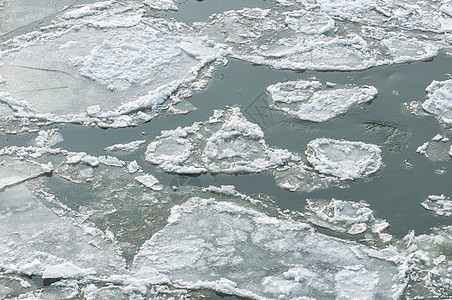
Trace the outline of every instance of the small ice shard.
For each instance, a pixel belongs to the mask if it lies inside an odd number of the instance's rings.
[[[353,297],[352,285],[360,278],[369,279],[371,284],[369,288],[363,289],[356,287],[365,296],[372,295],[378,298],[391,298],[393,294],[392,287],[399,287],[403,290],[403,272],[392,262],[369,256],[370,249],[352,242],[326,236],[315,232],[306,224],[288,220],[270,217],[260,212],[226,201],[219,201],[194,197],[182,204],[173,208],[167,225],[145,242],[135,257],[132,270],[136,274],[151,267],[158,273],[168,276],[171,281],[177,282],[179,286],[189,288],[207,288],[239,296],[256,299],[296,299],[301,297],[336,298],[343,293]],[[339,287],[351,288],[342,292]],[[351,280],[347,283],[345,277]],[[344,270],[351,270],[347,274]]]
[[[322,227],[330,229],[334,231],[352,234],[359,234],[363,233],[369,229],[376,233],[380,233],[390,225],[386,221],[375,219],[372,211],[367,204],[360,202],[359,203],[355,202],[339,200],[333,198],[331,201],[321,200],[313,200],[307,199],[307,204],[304,215],[307,220],[313,224]]]
[[[135,159],[134,161],[130,162],[127,167],[128,168],[128,172],[132,174],[140,170],[141,168],[136,161]]]
[[[146,140],[138,140],[125,144],[117,144],[106,147],[102,150],[108,151],[115,152],[113,151],[118,151],[133,152],[139,149],[139,147],[146,143]]]
[[[449,141],[449,138],[446,137],[440,134],[435,135],[432,139],[432,141],[438,142],[440,141],[445,143]]]
[[[426,152],[427,148],[429,144],[429,142],[425,142],[423,145],[419,146],[416,150],[416,152],[422,155],[424,155],[428,156]]]
[[[346,112],[352,105],[365,103],[374,99],[378,93],[376,88],[369,86],[346,85],[330,84],[323,84],[318,81],[312,80],[313,81],[299,80],[295,81],[282,82],[269,86],[266,90],[271,93],[273,101],[272,108],[285,112],[298,119],[316,122],[323,122],[335,117]]]
[[[145,174],[145,175],[135,177],[136,180],[145,186],[155,191],[159,191],[163,189],[163,186],[159,184],[159,182],[153,175],[149,174]]]
[[[310,142],[305,152],[308,161],[314,168],[317,171],[324,174],[336,176],[342,180],[352,180],[371,175],[380,169],[382,165],[381,150],[378,146],[361,142],[353,142],[349,141],[324,138],[319,138]]]
[[[286,150],[270,148],[265,142],[264,134],[259,126],[248,121],[237,107],[224,110],[217,110],[208,121],[195,123],[191,126],[183,128],[179,127],[175,130],[165,131],[147,146],[146,160],[157,165],[166,172],[184,174],[215,173],[247,173],[260,172],[284,165],[293,159],[293,154]]]
[[[452,125],[452,80],[446,80],[444,81],[433,81],[426,89],[427,94],[427,98],[422,105],[422,108],[426,111],[434,115],[442,122],[448,125]]]
[[[452,200],[448,197],[447,197],[443,194],[441,195],[429,195],[427,199],[423,202],[421,204],[425,209],[433,211],[438,215],[443,216],[452,216]]]
[[[172,0],[144,0],[143,3],[153,9],[160,10],[166,10],[164,11],[173,10],[178,10],[178,8],[174,3]]]
[[[48,164],[43,164],[41,165],[41,169],[43,173],[51,173],[54,169],[53,164],[50,162],[46,163]]]
[[[92,274],[95,274],[95,270],[93,268],[85,269],[80,268],[76,266],[69,262],[48,266],[43,270],[42,278],[72,278],[81,277]]]

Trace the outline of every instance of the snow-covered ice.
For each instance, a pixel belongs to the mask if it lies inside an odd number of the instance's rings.
[[[452,80],[447,80],[443,81],[434,81],[426,88],[427,94],[427,98],[422,105],[423,109],[437,117],[440,121],[448,125],[452,125]]]
[[[250,122],[245,118],[237,107],[224,110],[216,110],[213,116],[206,122],[195,122],[192,126],[165,131],[147,146],[146,160],[157,165],[164,171],[183,174],[218,173],[252,173],[265,171],[286,164],[294,158],[290,151],[271,148],[265,143],[263,131],[258,125]]]
[[[160,10],[178,10],[178,8],[172,0],[144,0],[143,3],[153,9]]]
[[[345,85],[330,83],[323,84],[316,80],[307,81],[307,80],[281,82],[270,86],[266,89],[271,94],[273,102],[272,108],[282,111],[298,119],[316,122],[323,122],[335,117],[346,112],[352,105],[365,103],[374,99],[378,93],[376,88],[369,86]]]
[[[343,180],[350,180],[368,176],[374,173],[380,169],[382,165],[381,149],[378,146],[361,142],[355,142],[325,138],[320,138],[309,142],[306,151],[306,156],[309,163],[313,166],[315,170],[321,173],[335,176]]]
[[[307,199],[307,203],[305,215],[308,221],[318,226],[327,228],[338,232],[342,232],[350,234],[360,234],[371,230],[376,233],[380,233],[390,225],[383,220],[375,219],[373,212],[368,205],[362,202],[357,202],[338,200],[333,198],[331,201],[321,200],[313,200]]]
[[[147,111],[138,113],[138,110],[154,110],[179,89],[190,90],[190,86],[200,75],[202,67],[223,57],[226,52],[204,38],[195,36],[189,27],[176,21],[144,16],[144,10],[136,4],[130,3],[126,6],[108,1],[87,5],[66,12],[63,17],[54,21],[55,24],[31,35],[17,37],[9,48],[0,53],[0,75],[2,79],[0,86],[0,101],[9,105],[15,112],[16,117],[37,117],[50,121],[89,124],[97,124],[104,127],[121,127],[135,125]]]
[[[452,199],[451,201],[449,197],[447,197],[444,194],[440,195],[429,195],[427,199],[423,202],[421,204],[425,209],[433,211],[438,215],[443,216],[452,216]]]
[[[160,274],[168,276],[170,280],[184,287],[208,288],[223,293],[258,299],[295,299],[299,297],[332,298],[350,294],[359,289],[362,299],[391,298],[397,289],[404,286],[397,265],[391,262],[370,257],[367,247],[315,233],[307,224],[274,218],[250,209],[228,202],[219,202],[214,199],[193,198],[183,204],[173,208],[166,227],[157,233],[143,245],[134,260],[133,267],[136,276],[153,276]],[[367,289],[360,288],[365,280]]]

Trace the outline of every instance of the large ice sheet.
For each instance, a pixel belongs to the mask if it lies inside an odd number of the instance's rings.
[[[354,142],[342,140],[337,140],[325,138],[319,138],[310,142],[305,152],[308,161],[313,166],[315,170],[321,173],[335,176],[343,180],[350,180],[368,176],[379,170],[382,165],[381,150],[378,146],[361,142]]]
[[[422,105],[422,108],[426,111],[436,116],[439,120],[447,125],[452,125],[452,80],[446,80],[444,81],[434,81],[426,88],[427,94],[427,98]]]
[[[223,56],[225,52],[207,40],[190,34],[190,28],[181,23],[170,20],[144,16],[144,10],[133,4],[126,5],[110,2],[99,2],[68,11],[52,25],[39,32],[35,32],[9,40],[9,48],[0,54],[0,75],[3,80],[0,84],[0,101],[9,104],[14,110],[17,117],[38,117],[48,121],[73,122],[118,127],[129,126],[140,120],[149,120],[152,116],[152,109],[155,109],[179,89],[184,88],[189,91],[191,85],[205,65]],[[147,113],[138,111],[148,109]]]
[[[365,103],[374,99],[378,93],[376,88],[369,86],[345,85],[340,85],[332,83],[327,83],[323,84],[316,80],[306,81],[308,80],[299,80],[295,81],[281,82],[267,87],[267,91],[271,94],[273,102],[272,108],[282,111],[298,119],[316,122],[323,122],[335,117],[346,112],[352,105]]]
[[[81,276],[92,275],[101,277],[125,271],[125,264],[120,255],[120,251],[109,241],[100,235],[92,234],[83,226],[77,225],[74,221],[57,215],[50,209],[44,206],[30,191],[24,183],[1,191],[0,194],[0,225],[2,229],[0,236],[0,268],[15,273],[30,275],[39,275],[45,278],[76,278]]]
[[[449,197],[447,197],[443,194],[439,195],[429,195],[427,199],[423,202],[421,204],[425,209],[433,211],[438,215],[443,216],[452,216],[452,199],[451,201]]]
[[[303,5],[293,4],[302,9],[286,12],[290,6],[274,9],[246,8],[240,10],[230,11],[211,16],[208,22],[194,24],[201,34],[205,34],[221,43],[225,43],[230,47],[232,56],[254,63],[267,65],[278,69],[311,70],[360,70],[380,65],[411,62],[429,59],[436,56],[439,48],[447,46],[437,41],[444,37],[439,35],[429,38],[416,33],[393,28],[388,18],[377,13],[375,22],[370,18],[373,27],[355,22],[353,18],[342,18],[329,9],[319,12],[318,8],[326,8],[328,4],[319,2],[312,5],[303,1]],[[361,1],[355,2],[351,6],[349,1],[332,1],[330,6],[346,8],[346,14],[359,15],[356,11],[365,11],[375,14],[375,9]],[[341,21],[335,23],[334,18]],[[354,4],[359,4],[357,9]]]
[[[354,293],[359,292],[360,299],[391,298],[402,284],[398,268],[394,263],[370,257],[367,253],[368,248],[349,242],[315,233],[307,224],[273,218],[259,212],[227,202],[219,202],[212,199],[193,198],[183,204],[173,208],[167,226],[143,245],[134,260],[133,269],[136,276],[151,279],[158,274],[166,275],[173,282],[186,287],[199,288],[208,288],[226,294],[232,294],[257,299],[298,299],[303,296],[324,299],[353,297]]]
[[[208,121],[195,123],[191,126],[183,128],[179,127],[175,130],[165,131],[147,146],[146,160],[157,165],[166,172],[186,174],[213,173],[245,173],[260,172],[284,165],[296,157],[287,150],[275,149],[270,147],[265,143],[263,131],[258,125],[250,122],[242,115],[238,107],[222,110],[216,110],[213,116]]]

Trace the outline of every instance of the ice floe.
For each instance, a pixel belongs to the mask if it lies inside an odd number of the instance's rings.
[[[310,3],[303,1],[301,5],[293,3],[297,10],[287,11],[291,6],[284,6],[277,9],[246,8],[239,10],[229,11],[211,16],[208,22],[194,24],[202,36],[206,34],[211,38],[230,47],[232,56],[257,64],[267,65],[278,69],[311,70],[360,70],[380,65],[411,62],[429,59],[436,56],[440,48],[448,47],[447,43],[440,42],[443,36],[435,36],[429,39],[414,32],[402,31],[391,24],[390,18],[376,12],[376,7],[359,2],[359,8],[354,12],[355,3],[333,1],[329,3],[317,1]],[[361,10],[376,15],[368,19],[370,24],[359,24],[355,18],[359,18]],[[337,14],[334,10],[328,9],[329,5],[336,8],[341,7],[348,16]]]
[[[445,81],[434,81],[426,88],[427,94],[427,99],[423,102],[422,107],[424,110],[436,116],[439,120],[447,125],[452,125],[452,80],[447,80]]]
[[[333,230],[334,231],[352,234],[360,234],[369,231],[379,234],[389,226],[389,223],[383,220],[377,219],[373,216],[373,212],[369,207],[369,205],[362,202],[357,202],[338,200],[333,198],[331,201],[321,200],[313,200],[307,199],[306,211],[304,214],[308,221],[315,225]],[[387,238],[388,236],[384,234],[383,238]]]
[[[268,87],[267,90],[271,94],[273,102],[272,108],[285,112],[298,119],[316,122],[323,122],[335,117],[346,112],[352,105],[368,102],[374,99],[378,93],[376,88],[369,86],[345,85],[341,85],[333,83],[327,83],[323,84],[316,80],[306,81],[308,80],[300,80],[296,81],[292,81],[277,83]]]
[[[421,205],[428,210],[434,211],[437,215],[444,216],[452,216],[452,199],[451,201],[449,197],[447,197],[443,194],[441,195],[429,195],[427,199],[423,202],[422,201]]]
[[[293,159],[293,155],[289,151],[271,148],[265,143],[264,134],[259,126],[246,120],[238,108],[234,107],[226,110],[216,110],[213,116],[206,122],[195,122],[192,126],[165,131],[147,146],[146,160],[157,165],[163,170],[167,172],[184,174],[217,173],[243,173],[260,172],[284,165]]]
[[[325,138],[320,138],[310,142],[305,152],[308,162],[313,166],[315,170],[323,174],[332,175],[344,180],[351,179],[355,179],[371,175],[380,169],[382,165],[381,150],[378,146],[361,142],[353,142],[342,140],[337,140]]]
[[[0,75],[2,79],[0,86],[0,101],[9,105],[14,111],[14,117],[21,118],[36,119],[49,122],[70,122],[99,125],[105,127],[121,127],[133,125],[140,121],[152,118],[154,110],[177,91],[184,95],[189,94],[193,83],[202,73],[201,69],[210,63],[223,58],[226,52],[205,38],[195,36],[187,25],[170,20],[144,16],[144,10],[131,2],[125,6],[111,1],[86,5],[68,11],[51,25],[32,35],[16,37],[6,43],[0,55]],[[40,53],[46,53],[38,59],[34,57]],[[181,101],[176,97],[173,101]]]
[[[172,0],[144,0],[143,3],[153,9],[160,10],[166,10],[164,11],[171,10],[178,10],[178,8]]]
[[[404,285],[397,264],[368,256],[368,248],[352,243],[315,233],[307,224],[273,218],[254,210],[245,208],[232,203],[220,202],[211,199],[193,198],[182,204],[173,208],[166,227],[157,233],[143,245],[134,260],[133,267],[136,276],[153,278],[158,274],[168,276],[171,281],[187,288],[207,288],[226,294],[230,294],[257,299],[296,299],[300,297],[341,297],[359,289],[362,299],[391,298]],[[362,289],[365,280],[367,288]]]

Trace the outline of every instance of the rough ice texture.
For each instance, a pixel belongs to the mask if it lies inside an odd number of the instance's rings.
[[[8,104],[13,110],[16,117],[38,117],[45,120],[60,122],[73,122],[85,124],[97,124],[104,127],[122,127],[134,125],[140,120],[139,116],[148,115],[150,119],[157,108],[179,89],[187,89],[198,77],[202,68],[211,62],[223,57],[226,52],[205,38],[194,36],[187,25],[170,20],[144,16],[144,10],[131,3],[125,7],[120,3],[101,2],[67,11],[63,18],[55,20],[55,24],[30,37],[21,36],[12,41],[10,49],[0,53],[0,75],[2,79],[0,86],[0,101]],[[137,110],[146,110],[138,115]]]
[[[333,198],[331,201],[319,200],[311,200],[307,199],[307,203],[305,215],[308,221],[318,226],[327,228],[338,232],[342,232],[350,234],[360,234],[371,230],[375,233],[380,233],[390,225],[383,220],[376,220],[371,209],[370,209],[368,205],[362,202],[355,202],[339,200]]]
[[[368,248],[352,243],[315,233],[308,225],[292,221],[277,219],[247,208],[226,202],[218,202],[213,199],[193,198],[183,204],[173,208],[167,226],[156,234],[142,246],[133,263],[133,269],[136,275],[146,277],[146,273],[167,275],[173,282],[186,287],[208,288],[223,293],[258,299],[296,299],[300,297],[330,298],[353,297],[354,293],[360,292],[360,299],[391,298],[398,285],[398,267],[390,262],[368,256]]]
[[[206,34],[220,43],[225,43],[230,47],[232,56],[254,63],[267,65],[278,69],[345,70],[360,70],[379,65],[410,62],[429,59],[436,56],[439,48],[447,45],[437,41],[445,37],[433,32],[440,32],[444,29],[437,19],[438,13],[437,9],[427,9],[429,16],[435,16],[420,24],[410,21],[397,23],[398,2],[389,1],[386,8],[376,7],[374,2],[363,1],[301,1],[302,5],[289,0],[293,4],[275,9],[247,8],[225,12],[211,16],[208,22],[195,24],[201,34]],[[432,30],[428,38],[414,31],[403,31],[399,29],[405,25],[410,29]],[[411,3],[402,9],[408,15],[415,15]],[[415,5],[420,11],[424,10],[424,5]],[[287,12],[293,6],[299,9]],[[363,24],[355,23],[363,20]]]
[[[452,125],[452,80],[447,80],[445,81],[434,81],[426,88],[427,94],[427,98],[422,105],[422,108],[426,111],[434,115],[442,122],[448,125]]]
[[[381,150],[378,146],[361,142],[354,142],[342,140],[337,140],[325,138],[319,138],[310,142],[305,152],[308,162],[313,166],[315,170],[321,173],[335,176],[343,180],[350,180],[368,176],[379,170],[382,165]]]
[[[166,172],[186,174],[213,173],[241,173],[262,172],[286,164],[292,160],[292,155],[288,150],[274,149],[266,145],[263,132],[259,126],[246,120],[238,108],[230,108],[224,111],[218,109],[207,122],[196,122],[192,126],[183,128],[179,127],[175,130],[165,131],[147,146],[146,160],[157,165]]]
[[[403,294],[408,298],[413,298],[419,295],[423,295],[425,299],[442,299],[446,294],[448,298],[452,287],[452,274],[450,271],[452,267],[452,258],[450,250],[452,246],[452,225],[433,228],[430,234],[416,236],[413,230],[403,238],[406,245],[400,246],[399,251],[410,260],[412,272],[409,289]]]
[[[427,199],[423,202],[422,201],[421,205],[428,210],[434,211],[437,215],[444,216],[452,216],[452,199],[451,201],[449,197],[447,197],[443,194],[441,195],[429,195]]]
[[[86,233],[83,226],[78,225],[71,220],[57,215],[50,209],[44,206],[29,190],[24,183],[1,191],[0,194],[0,225],[2,229],[0,236],[0,268],[14,272],[29,275],[39,275],[49,278],[61,278],[76,277],[91,274],[98,276],[108,276],[117,272],[123,272],[125,268],[125,263],[115,246],[100,236],[94,236]]]
[[[133,152],[139,149],[139,147],[146,143],[146,140],[137,140],[139,141],[135,141],[125,144],[117,144],[106,147],[102,150],[109,151],[113,151],[111,152],[118,151]]]
[[[285,112],[298,119],[316,122],[323,122],[335,117],[346,112],[352,105],[365,103],[374,99],[378,93],[376,88],[369,86],[345,85],[340,85],[332,83],[323,84],[315,80],[310,81],[302,80],[295,81],[281,82],[267,87],[267,91],[271,94],[273,101],[272,108]]]
[[[153,9],[160,10],[166,10],[164,11],[171,10],[178,10],[178,8],[174,3],[172,0],[144,0],[143,3]]]

